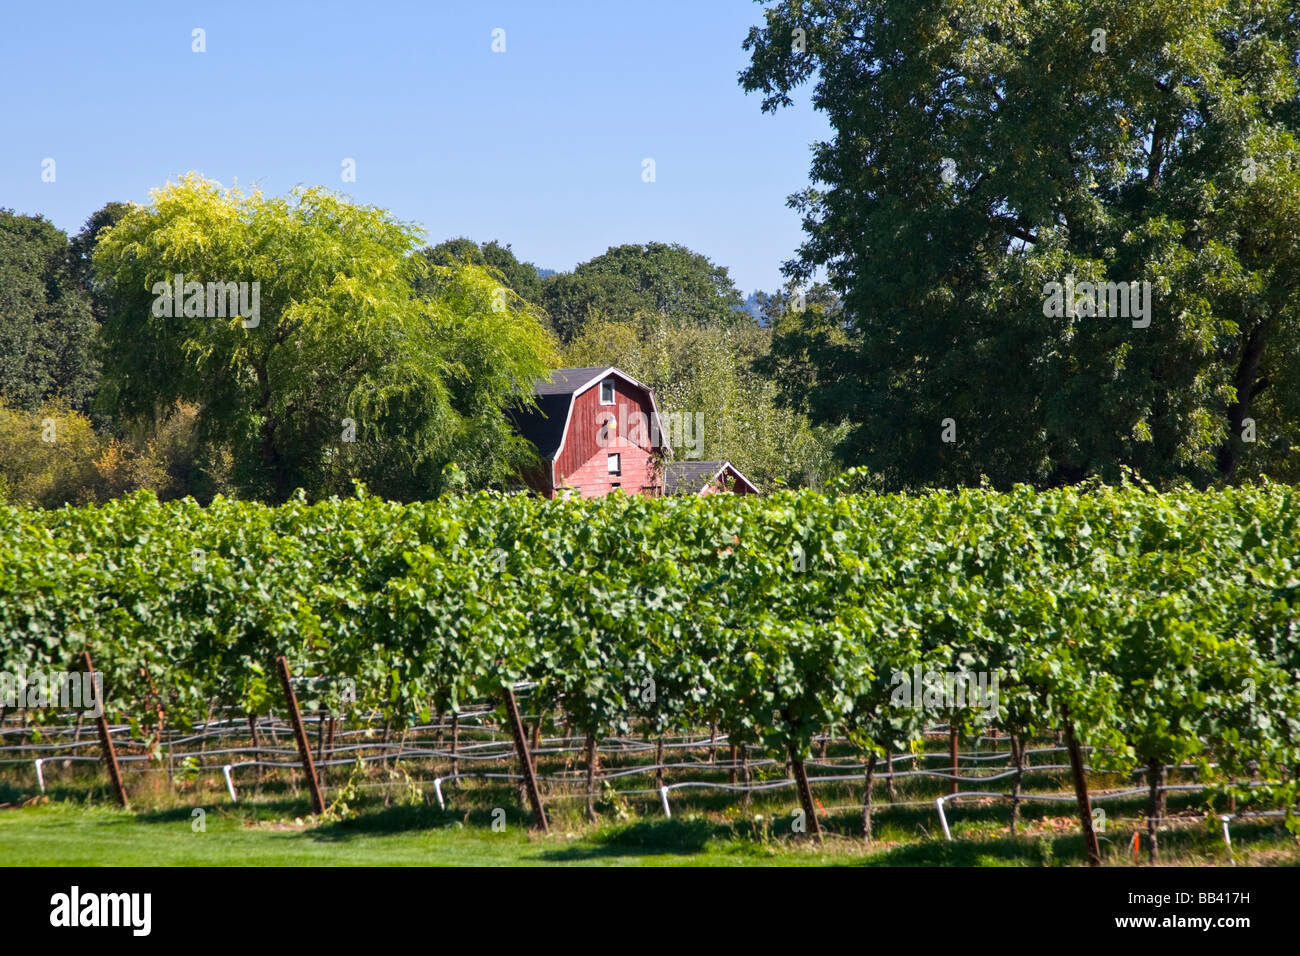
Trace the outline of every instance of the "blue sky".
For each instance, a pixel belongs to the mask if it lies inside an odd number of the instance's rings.
[[[473,3],[413,2],[103,3],[7,4],[0,39],[0,206],[42,215],[71,232],[108,200],[147,201],[149,190],[189,170],[279,195],[297,184],[326,185],[420,225],[433,241],[459,235],[510,242],[519,258],[562,271],[621,242],[678,241],[726,266],[743,292],[778,287],[780,263],[791,256],[803,235],[785,197],[807,185],[811,142],[829,136],[826,122],[801,98],[793,108],[766,115],[735,79],[747,60],[741,44],[749,26],[761,22],[761,6],[747,0]],[[193,28],[206,30],[206,53],[191,52]],[[341,181],[343,159],[356,160],[356,183]],[[642,159],[655,160],[656,182],[642,182]],[[55,183],[40,179],[45,158],[55,159]],[[505,29],[505,53],[491,51],[495,28]]]

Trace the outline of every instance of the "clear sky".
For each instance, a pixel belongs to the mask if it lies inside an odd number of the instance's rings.
[[[281,194],[297,184],[330,186],[421,226],[432,241],[461,235],[511,243],[519,258],[564,271],[620,242],[679,242],[728,267],[742,292],[778,287],[780,263],[791,256],[803,236],[785,197],[808,185],[809,145],[829,132],[805,98],[773,116],[740,89],[736,75],[748,61],[740,43],[763,9],[751,0],[447,2],[131,2],[26,3],[4,0],[0,38],[0,206],[42,215],[71,233],[108,200],[147,202],[149,190],[192,169],[218,181]],[[356,160],[356,182],[341,181],[343,159]],[[206,30],[206,53],[192,52],[194,28]],[[656,182],[642,182],[643,159],[654,159]],[[42,182],[44,159],[55,159],[55,182]],[[496,28],[505,30],[505,53],[491,50]]]

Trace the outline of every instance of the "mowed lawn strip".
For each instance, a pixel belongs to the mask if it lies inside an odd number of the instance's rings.
[[[0,811],[0,866],[534,866],[557,865],[686,866],[1009,866],[1080,865],[1085,861],[1078,833],[1012,839],[980,836],[950,842],[933,839],[910,840],[897,834],[868,848],[854,838],[830,836],[824,844],[719,836],[717,823],[701,820],[646,821],[606,825],[570,834],[559,828],[548,838],[529,833],[524,825],[510,824],[503,833],[476,825],[401,826],[404,815],[366,814],[349,821],[314,826],[307,820],[259,820],[218,810],[205,812],[205,832],[194,832],[190,810],[136,813],[58,803]],[[1269,822],[1239,820],[1233,825],[1237,863],[1247,865],[1300,865],[1300,846]],[[1169,844],[1168,863],[1176,865],[1228,865],[1218,834],[1184,820],[1187,824],[1161,835]],[[1107,865],[1131,866],[1126,839],[1108,840]]]
[[[617,847],[601,837],[556,835],[546,838],[533,836],[517,825],[500,832],[478,827],[449,827],[378,833],[338,826],[313,827],[292,822],[249,824],[245,818],[207,811],[204,832],[194,832],[190,817],[163,820],[139,818],[134,814],[113,810],[51,805],[0,811],[0,866],[413,866],[446,865],[488,866],[573,865],[814,865],[845,861],[842,853],[823,853],[811,849],[769,850],[741,842],[701,846],[689,837],[674,844],[669,830],[662,846]]]

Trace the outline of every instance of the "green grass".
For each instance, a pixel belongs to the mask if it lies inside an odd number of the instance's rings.
[[[792,835],[793,788],[755,793],[748,803],[727,790],[681,789],[672,795],[673,820],[665,819],[655,791],[621,797],[609,791],[596,800],[601,822],[586,822],[581,794],[556,785],[546,788],[551,835],[532,834],[515,785],[481,780],[446,789],[447,810],[438,809],[425,769],[399,762],[392,770],[335,771],[328,782],[328,797],[352,808],[323,822],[309,818],[307,796],[292,777],[271,772],[260,785],[251,776],[240,781],[240,802],[232,804],[220,776],[208,770],[170,782],[162,772],[130,775],[131,813],[116,809],[103,772],[87,765],[47,770],[48,795],[40,795],[26,767],[0,774],[0,865],[348,866],[401,865],[623,865],[1079,866],[1086,862],[1073,801],[1024,804],[1020,836],[1009,835],[1010,806],[1004,801],[972,800],[947,805],[953,842],[943,840],[933,800],[947,789],[944,782],[920,777],[901,780],[893,803],[880,786],[875,796],[874,844],[861,841],[861,784],[826,782],[816,790],[828,836],[822,845]],[[1169,824],[1160,835],[1162,864],[1229,865],[1217,823],[1207,823],[1205,796],[1180,791],[1169,795]],[[1300,845],[1278,822],[1238,820],[1231,825],[1236,862],[1245,865],[1300,865]],[[1142,832],[1141,862],[1146,861],[1145,798],[1138,796],[1105,803],[1109,825],[1100,842],[1107,865],[1132,866],[1130,842],[1135,829]],[[1068,779],[1056,772],[1026,774],[1026,790],[1067,793]],[[783,767],[754,767],[754,779],[781,779]],[[1125,779],[1099,774],[1093,784],[1099,789],[1121,787]],[[204,807],[204,833],[192,829],[194,807]],[[493,813],[504,813],[505,831],[493,831]],[[552,775],[571,768],[559,761],[546,768]]]
[[[868,848],[852,837],[831,835],[822,846],[785,837],[769,837],[749,819],[727,821],[700,814],[672,819],[649,818],[620,823],[557,825],[549,837],[530,833],[526,814],[510,810],[504,832],[493,832],[487,812],[457,815],[421,805],[373,807],[350,819],[320,823],[283,814],[302,808],[296,804],[209,808],[204,815],[205,832],[194,832],[192,811],[186,807],[132,812],[66,802],[0,810],[0,865],[163,866],[385,866],[430,865],[509,866],[556,865],[732,866],[772,865],[1033,866],[1082,864],[1082,842],[1076,834],[1010,837],[972,833],[953,842],[916,837],[905,816],[892,821],[886,811],[878,824],[879,842]],[[1300,865],[1300,849],[1266,823],[1242,823],[1233,830],[1239,862],[1269,865]],[[1214,834],[1193,825],[1161,836],[1167,863],[1226,864]],[[1125,833],[1117,833],[1109,841],[1108,863],[1127,865]]]
[[[837,853],[796,846],[778,851],[747,840],[715,840],[710,828],[687,822],[604,827],[579,834],[556,832],[548,837],[529,835],[525,821],[511,819],[502,833],[420,808],[393,808],[346,821],[315,826],[286,821],[255,821],[244,815],[214,810],[205,814],[206,832],[194,832],[189,811],[135,813],[63,804],[0,811],[0,865],[56,865],[301,866],[500,865],[812,865],[835,862]]]

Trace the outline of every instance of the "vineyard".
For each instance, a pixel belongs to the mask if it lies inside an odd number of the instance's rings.
[[[203,765],[222,769],[232,800],[277,774],[353,786],[347,769],[364,762],[424,769],[440,803],[476,775],[517,787],[537,827],[546,827],[545,802],[576,795],[591,807],[606,788],[644,794],[665,814],[693,786],[733,797],[779,786],[796,794],[810,837],[832,823],[819,794],[861,793],[860,830],[870,837],[873,787],[918,775],[1007,796],[1011,815],[1041,796],[1024,789],[1028,778],[1061,773],[1092,863],[1098,861],[1093,805],[1144,790],[1151,822],[1161,817],[1166,793],[1185,791],[1238,814],[1276,814],[1291,824],[1300,785],[1300,514],[1293,488],[1266,484],[1220,491],[1155,493],[1142,487],[944,492],[913,496],[796,493],[650,500],[624,497],[556,502],[487,493],[404,506],[367,496],[273,507],[219,499],[206,508],[140,494],[97,507],[42,511],[0,507],[0,671],[13,676],[94,670],[105,690],[101,736],[64,709],[8,701],[1,761],[98,761],[105,736],[122,752],[122,776]],[[1103,792],[1099,779],[1139,781]]]

